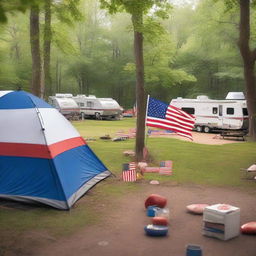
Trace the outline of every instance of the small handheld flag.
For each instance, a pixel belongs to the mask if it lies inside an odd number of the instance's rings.
[[[131,182],[136,181],[136,166],[135,162],[129,162],[131,163],[127,163],[123,164],[123,166],[122,177],[123,181],[127,182]]]
[[[162,175],[172,175],[173,162],[170,160],[166,160],[168,161],[161,161],[160,163],[159,174]]]

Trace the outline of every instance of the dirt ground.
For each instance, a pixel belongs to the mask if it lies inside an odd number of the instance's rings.
[[[233,138],[227,139],[223,139],[219,134],[215,133],[204,133],[192,132],[193,142],[196,143],[204,144],[219,145],[231,143],[243,143],[244,141],[238,138],[238,139]],[[182,140],[188,141],[188,139],[174,134],[169,134],[165,135],[155,135],[151,137],[163,137],[176,138]]]
[[[96,225],[89,226],[70,236],[58,239],[44,234],[27,233],[20,241],[19,250],[6,252],[4,256],[24,255],[53,256],[61,255],[64,256],[78,256],[82,255],[89,256],[157,256],[177,256],[186,255],[186,246],[189,244],[196,244],[202,247],[204,256],[256,256],[256,236],[245,235],[241,234],[239,236],[227,241],[223,241],[202,235],[202,215],[192,215],[186,211],[186,206],[193,203],[205,203],[209,204],[226,203],[240,208],[241,212],[240,224],[252,221],[256,221],[256,192],[251,190],[247,191],[231,188],[211,187],[207,186],[168,184],[150,185],[148,181],[142,181],[140,191],[127,194],[121,198],[114,204],[119,206],[106,211],[104,220]],[[170,211],[169,235],[165,237],[149,237],[145,235],[144,226],[151,223],[151,218],[146,216],[146,210],[144,207],[144,201],[152,192],[166,197],[168,201],[167,207]],[[193,136],[196,143],[218,144],[231,143],[235,141],[214,138],[216,134],[201,134],[195,133]],[[81,200],[87,200],[84,196]]]
[[[186,255],[186,246],[189,244],[196,244],[202,247],[204,256],[256,256],[256,236],[240,235],[228,241],[224,241],[202,235],[202,215],[192,215],[186,211],[186,205],[194,203],[205,203],[209,204],[222,203],[227,203],[239,207],[241,211],[241,224],[251,221],[256,220],[256,193],[243,192],[236,189],[209,187],[190,185],[184,186],[176,185],[166,186],[165,184],[155,185],[151,185],[147,183],[142,183],[143,189],[138,193],[134,193],[127,195],[119,201],[119,206],[106,214],[105,221],[96,226],[88,227],[72,236],[55,241],[50,241],[43,247],[38,247],[30,251],[30,255],[54,256],[59,255],[65,256],[76,255],[97,256],[101,255],[108,256],[146,256],[173,256]],[[151,218],[146,216],[146,211],[144,207],[144,201],[151,193],[156,193],[166,197],[168,201],[167,207],[170,211],[169,235],[166,237],[149,237],[144,234],[144,226],[151,223]]]

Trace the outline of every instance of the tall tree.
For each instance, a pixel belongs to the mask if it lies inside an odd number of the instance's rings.
[[[136,9],[138,10],[132,12],[132,20],[134,31],[134,50],[136,70],[136,93],[137,115],[137,121],[136,126],[137,130],[136,135],[136,142],[135,149],[137,161],[143,160],[143,151],[145,144],[144,140],[145,134],[145,120],[146,102],[146,98],[144,86],[144,69],[143,46],[143,35],[140,29],[143,24],[143,10]]]
[[[139,161],[143,159],[143,151],[145,144],[145,122],[146,102],[146,98],[144,86],[144,70],[143,47],[143,15],[147,13],[151,9],[155,6],[156,14],[163,15],[163,10],[169,6],[166,0],[140,0],[142,1],[132,0],[128,1],[124,0],[101,0],[102,6],[107,9],[108,9],[110,13],[115,13],[124,10],[131,15],[134,33],[134,49],[136,72],[136,100],[137,106],[136,139],[135,150],[136,156],[136,160]]]
[[[240,10],[239,36],[238,45],[243,62],[244,75],[246,96],[248,112],[249,116],[249,135],[253,141],[256,141],[256,89],[255,72],[256,52],[256,48],[252,49],[251,46],[253,38],[252,39],[251,22],[251,16],[253,11],[253,7],[255,7],[256,1],[254,0],[225,0],[227,8],[231,10],[233,8],[238,6]]]
[[[42,95],[41,66],[40,45],[40,40],[39,19],[39,5],[35,4],[31,6],[30,13],[30,42],[31,46],[32,64],[32,70],[31,87],[32,93],[40,98]]]
[[[45,0],[44,5],[45,16],[44,33],[44,46],[43,57],[44,79],[45,89],[46,95],[52,95],[52,80],[50,70],[51,49],[52,32],[51,27],[51,15],[52,17],[51,6],[52,0]]]
[[[253,141],[256,141],[256,90],[255,71],[256,51],[256,47],[251,51],[250,44],[250,38],[251,34],[250,27],[250,8],[253,1],[255,5],[255,1],[245,0],[239,0],[240,10],[240,30],[239,43],[238,43],[244,65],[244,74],[246,89],[247,106],[248,110],[249,118],[249,134]]]

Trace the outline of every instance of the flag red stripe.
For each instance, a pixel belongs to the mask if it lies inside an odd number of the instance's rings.
[[[160,124],[163,129],[169,129],[178,132],[183,132],[189,134],[191,134],[191,127],[190,129],[182,126],[178,124],[170,122],[170,121],[164,119],[152,118],[147,118],[146,123],[148,126],[159,127],[157,126],[153,126]]]
[[[188,129],[189,130],[193,129],[194,125],[195,124],[189,124],[183,121],[179,120],[179,119],[172,116],[172,117],[167,116],[166,119],[167,120],[171,123],[175,124],[173,123],[175,123],[180,126]]]
[[[166,114],[167,115],[172,116],[176,116],[174,117],[178,118],[183,121],[189,123],[193,124],[194,122],[194,120],[183,115],[183,114],[176,111],[171,110],[167,109]]]
[[[170,125],[162,124],[159,122],[151,123],[147,122],[146,125],[148,126],[164,129],[169,129],[177,133],[178,135],[189,138],[189,139],[193,140],[192,138],[192,134],[188,132],[187,132],[182,131],[181,133],[179,129],[175,129],[174,127],[170,127]]]
[[[175,112],[171,111],[167,111],[166,114],[166,119],[167,117],[170,118],[175,118],[181,122],[183,122],[185,124],[193,126],[194,125],[194,121],[185,117],[184,117],[180,115]]]
[[[172,105],[168,105],[170,106],[167,108],[171,108],[179,112],[182,112],[182,114],[193,120],[195,119],[195,116],[187,113],[187,112],[184,111]]]
[[[129,170],[127,171],[123,171],[122,173],[122,177],[123,181],[129,182],[132,181],[136,181],[136,170]]]

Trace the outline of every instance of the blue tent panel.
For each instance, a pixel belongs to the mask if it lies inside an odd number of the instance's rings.
[[[64,152],[53,159],[49,159],[25,157],[4,156],[0,156],[0,197],[30,202],[33,201],[44,203],[60,209],[68,209],[88,190],[97,183],[111,174],[104,165],[97,157],[87,145],[84,145]]]
[[[36,108],[34,107],[41,108],[53,108],[53,107],[44,101],[37,97],[29,93],[22,91],[13,91],[1,97],[0,98],[0,109],[19,109]]]
[[[76,191],[96,176],[108,169],[105,166],[97,157],[87,145],[84,145],[79,147],[69,150],[55,157],[53,160],[59,179],[64,191],[65,195],[67,199],[71,197]]]
[[[51,166],[51,161],[53,160],[38,158],[22,157],[4,156],[0,156],[0,194],[26,196],[35,197],[39,197],[58,200],[64,200],[66,199],[57,178],[55,171]]]

